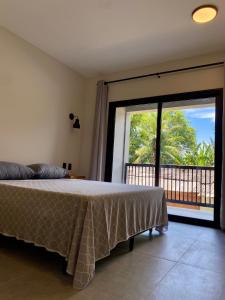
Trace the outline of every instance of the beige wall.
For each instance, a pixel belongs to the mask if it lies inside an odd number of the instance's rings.
[[[185,92],[194,91],[224,87],[224,67],[215,68],[205,69],[173,74],[166,76],[162,76],[160,79],[156,78],[148,78],[126,82],[119,83],[110,85],[109,90],[109,101],[124,100],[151,96],[162,95]],[[92,138],[96,90],[96,83],[98,79],[110,80],[154,72],[191,66],[195,65],[204,64],[220,61],[224,61],[225,57],[225,52],[196,57],[162,64],[134,70],[112,74],[90,79],[86,81],[85,90],[85,116],[84,114],[85,123],[82,129],[82,137],[81,146],[82,150],[80,171],[87,176],[91,165],[90,157]]]
[[[68,117],[69,112],[74,112],[80,116],[81,126],[83,125],[82,103],[84,84],[84,80],[74,72],[57,61],[33,46],[2,28],[0,28],[0,160],[4,160],[20,162],[25,164],[37,162],[55,163],[60,164],[64,161],[73,163],[73,168],[77,170],[79,167],[80,143],[80,130],[72,130],[72,125]]]

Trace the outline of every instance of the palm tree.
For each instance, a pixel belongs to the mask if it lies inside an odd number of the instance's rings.
[[[152,112],[150,113],[136,113],[132,115],[131,122],[130,133],[129,158],[130,162],[137,163],[153,163],[155,160],[156,135],[157,125],[157,112]]]
[[[182,111],[164,111],[162,115],[161,134],[161,164],[181,164],[186,153],[192,149],[196,143],[196,138],[195,129],[190,126],[189,122]],[[156,132],[157,128],[157,112],[142,112],[140,113],[134,113],[131,118],[130,140],[129,151],[129,161],[132,163],[155,163]]]
[[[205,166],[214,166],[214,163],[215,149],[213,140],[211,139],[210,143],[208,143],[204,141],[198,144],[196,144],[194,148],[189,152],[187,152],[184,158],[184,164],[186,165]]]
[[[197,143],[196,138],[196,133],[195,129],[191,127],[189,122],[182,111],[165,111],[162,113],[161,136],[161,164],[193,165],[194,166],[214,166],[214,158],[215,152],[214,145],[214,141],[211,139],[210,143],[205,142]],[[157,119],[157,112],[142,112],[140,113],[134,113],[131,118],[130,140],[129,151],[129,162],[134,163],[148,163],[155,164]]]
[[[196,134],[195,129],[190,126],[189,122],[182,111],[164,111],[162,114],[161,137],[161,164],[183,164],[183,159],[187,151],[190,151],[196,143]]]

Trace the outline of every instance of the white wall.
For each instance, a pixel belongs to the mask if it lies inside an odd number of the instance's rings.
[[[81,126],[84,124],[82,104],[84,84],[84,80],[73,71],[25,41],[0,27],[0,160],[14,161],[27,164],[37,162],[56,163],[61,165],[63,161],[72,163],[75,170],[79,169],[80,141],[80,131],[72,129],[72,124],[68,117],[69,112],[75,112],[80,118]]]
[[[126,109],[122,107],[116,110],[115,123],[115,135],[116,137],[114,145],[113,161],[112,174],[112,182],[116,182],[120,183],[122,181],[123,183],[123,175],[124,155],[125,132],[126,128]]]
[[[171,94],[177,93],[211,89],[224,87],[224,68],[222,67],[216,68],[204,69],[180,73],[177,73],[166,76],[162,76],[160,79],[156,78],[148,78],[113,84],[109,85],[109,101],[113,101],[131,99],[151,96]],[[85,90],[85,116],[84,114],[85,123],[82,129],[82,139],[81,143],[82,153],[80,160],[80,169],[82,174],[88,175],[91,163],[90,158],[94,117],[94,113],[96,92],[96,82],[101,79],[110,80],[149,73],[158,72],[165,70],[186,67],[195,65],[204,64],[225,60],[225,52],[208,55],[195,57],[177,61],[170,62],[162,64],[134,70],[101,76],[97,78],[93,78],[86,81]]]

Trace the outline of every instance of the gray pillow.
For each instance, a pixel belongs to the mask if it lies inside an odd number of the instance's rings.
[[[16,163],[10,162],[0,161],[0,180],[12,180],[29,179],[33,178],[34,174],[33,170],[30,168],[24,165]]]
[[[34,177],[38,179],[57,179],[64,178],[67,174],[68,176],[68,171],[65,169],[58,166],[45,164],[41,163],[37,163],[39,164],[34,164],[27,166],[30,168],[34,171]]]

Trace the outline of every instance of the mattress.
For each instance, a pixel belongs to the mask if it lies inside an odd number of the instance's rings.
[[[110,251],[120,242],[128,239],[134,235],[150,228],[156,227],[160,230],[164,230],[167,226],[168,221],[166,205],[163,189],[158,187],[147,187],[82,180],[58,179],[54,180],[34,180],[12,181],[0,181],[0,233],[43,247],[50,251],[57,252],[67,260],[67,273],[73,276],[73,286],[80,289],[86,287],[94,275],[96,261],[110,255]]]

